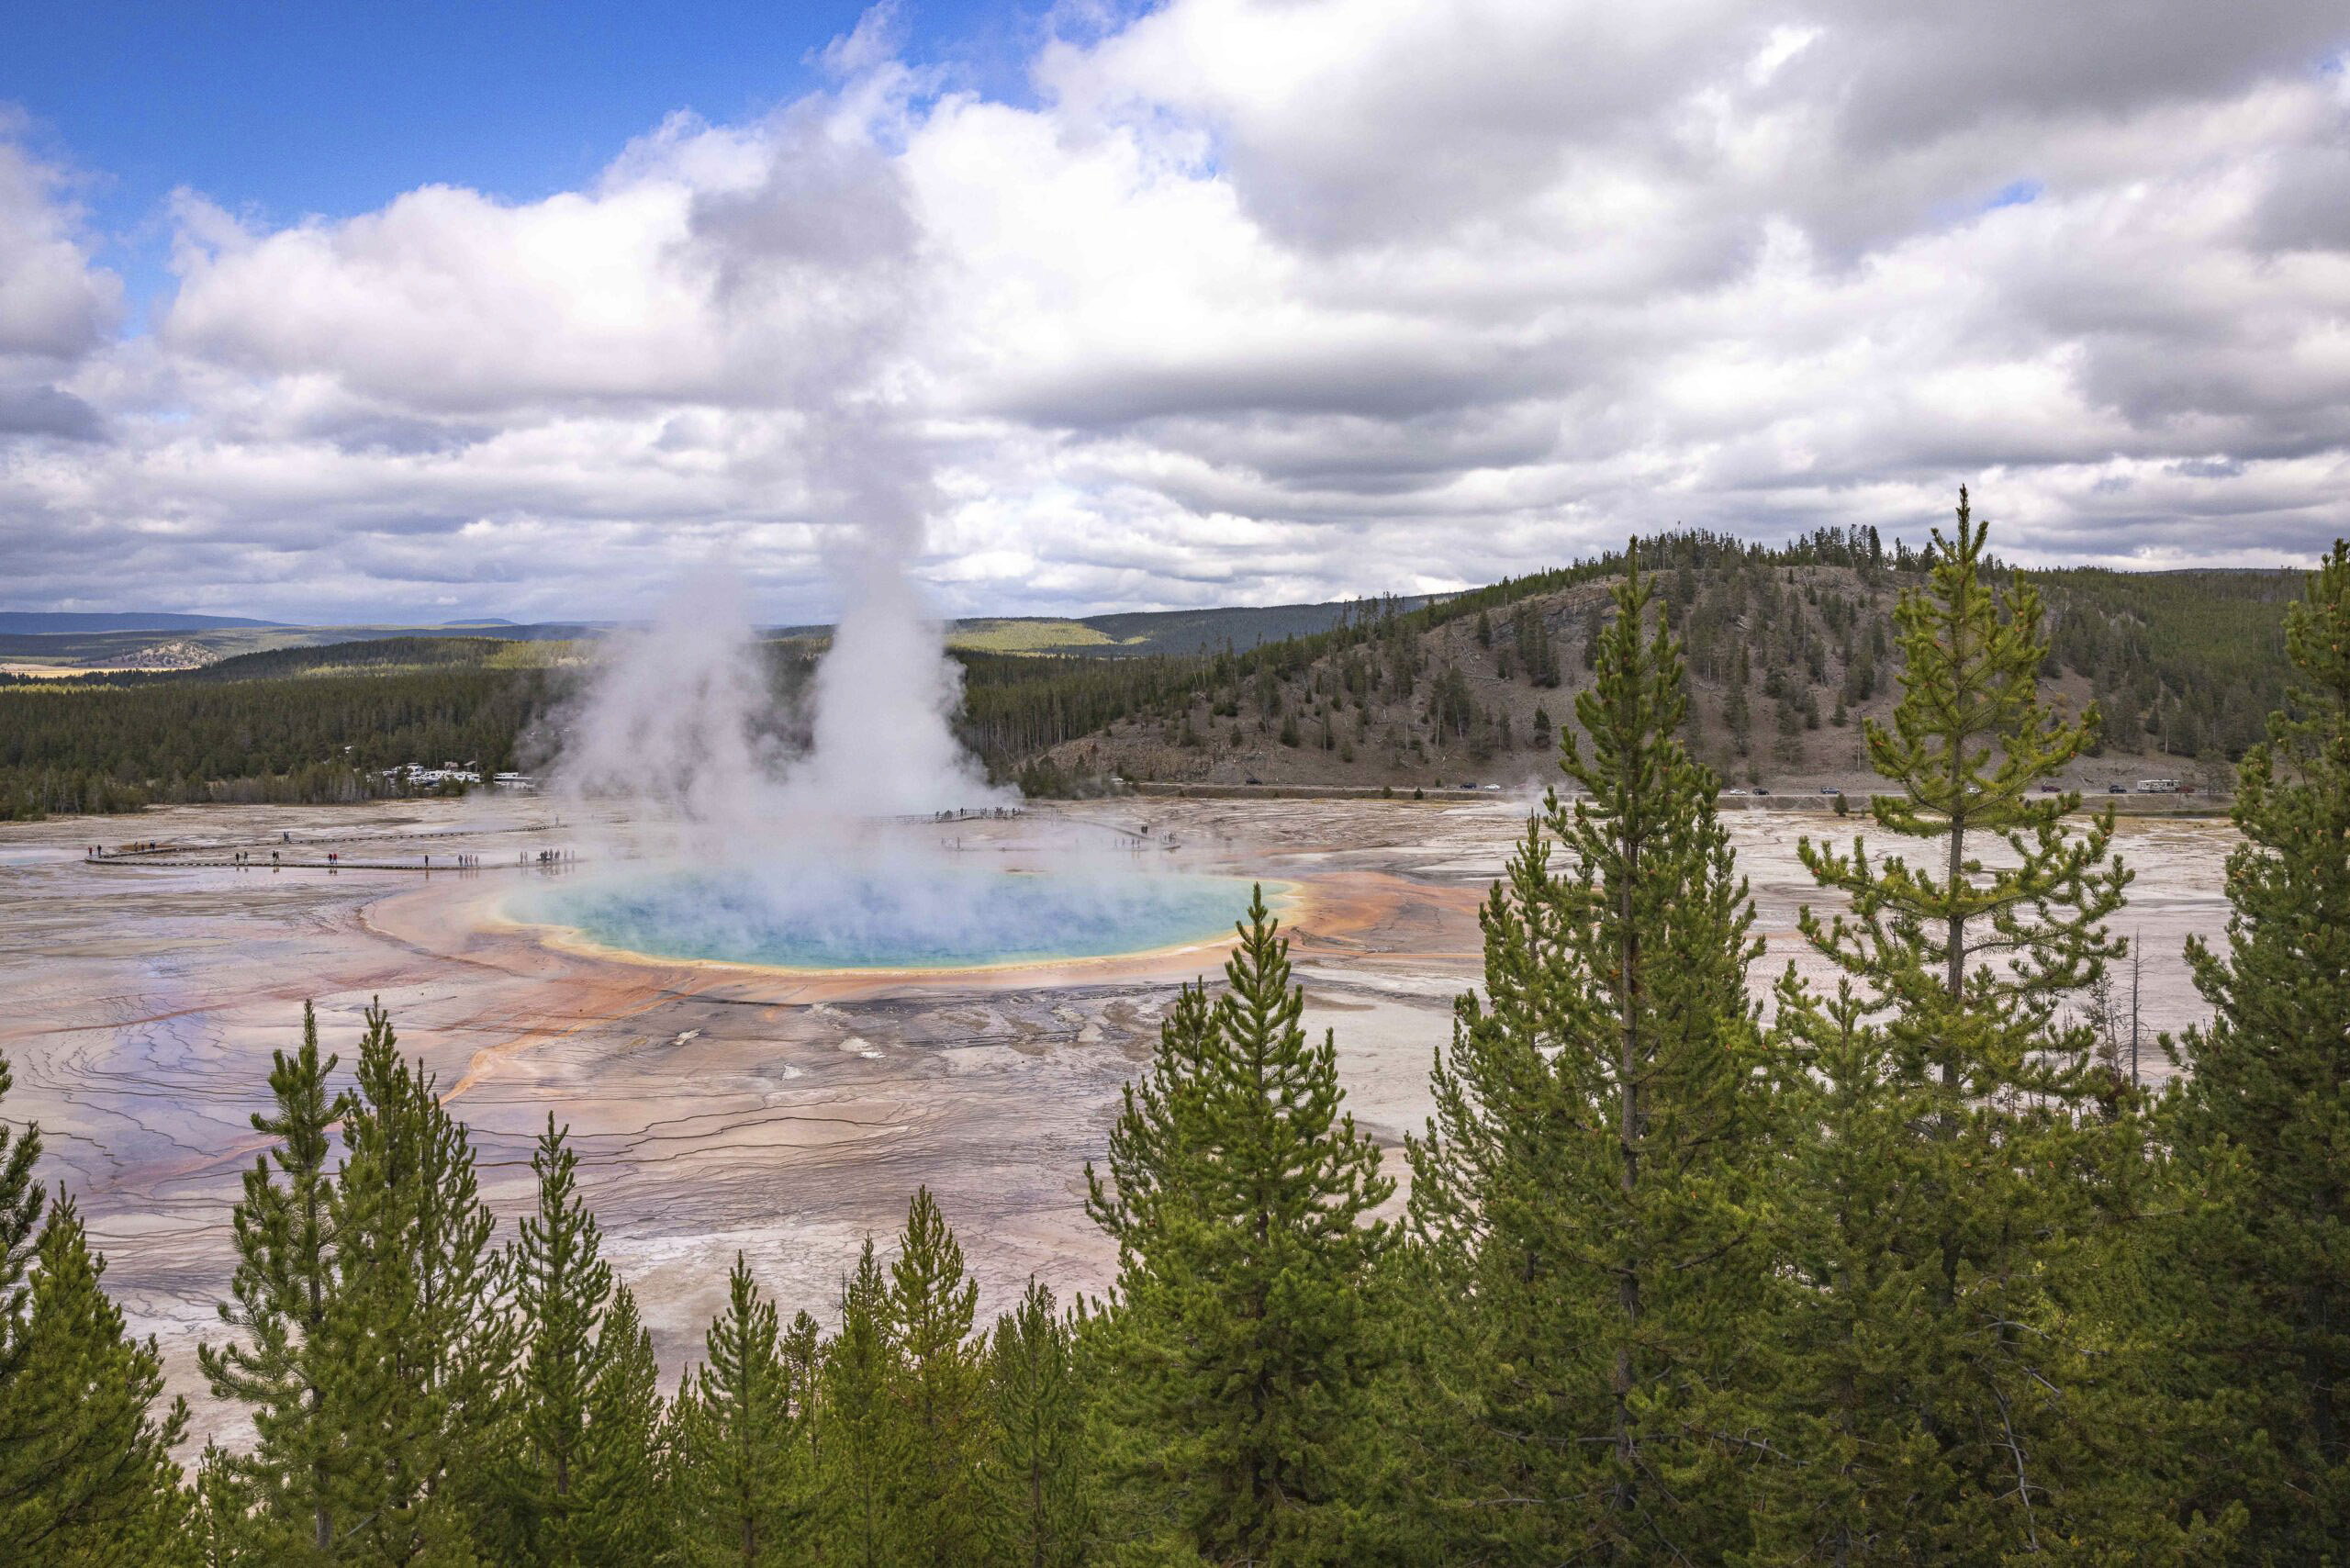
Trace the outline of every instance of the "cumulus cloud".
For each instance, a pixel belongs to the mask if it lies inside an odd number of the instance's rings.
[[[319,615],[420,610],[559,616],[640,611],[671,560],[733,537],[771,618],[830,613],[830,525],[879,511],[928,528],[921,571],[952,610],[1006,611],[1322,597],[1476,582],[1681,521],[1768,537],[1830,522],[1919,532],[1971,481],[2017,557],[2176,563],[2304,558],[2350,527],[2350,27],[2326,4],[1994,0],[1930,13],[1846,0],[1670,0],[1634,8],[1544,0],[1172,0],[1142,15],[1044,42],[1018,104],[961,89],[951,64],[912,62],[886,10],[822,53],[828,88],[757,122],[649,127],[589,187],[524,204],[431,185],[356,218],[260,227],[188,192],[174,206],[176,288],[151,333],[115,340],[116,287],[94,264],[54,174],[0,139],[0,525],[21,603],[151,601]]]
[[[95,409],[56,382],[106,338],[119,309],[119,285],[112,274],[94,263],[74,207],[65,199],[64,172],[32,156],[13,138],[21,128],[0,105],[0,442],[13,435],[84,441],[96,439],[104,428]]]

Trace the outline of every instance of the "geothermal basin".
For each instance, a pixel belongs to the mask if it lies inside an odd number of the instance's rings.
[[[1475,801],[1123,800],[1040,807],[1015,820],[903,825],[891,835],[936,887],[890,923],[887,898],[744,854],[688,872],[656,845],[543,800],[386,802],[345,808],[172,807],[126,822],[78,818],[0,828],[0,1047],[17,1075],[5,1114],[42,1125],[45,1178],[74,1191],[134,1332],[158,1335],[174,1391],[200,1394],[195,1347],[221,1334],[214,1311],[235,1265],[229,1212],[263,1139],[249,1119],[266,1107],[271,1051],[297,1045],[306,999],[347,1073],[367,1004],[379,998],[474,1139],[483,1187],[509,1236],[534,1199],[529,1158],[550,1114],[571,1129],[582,1195],[605,1226],[606,1255],[637,1293],[669,1380],[696,1356],[738,1250],[785,1310],[828,1316],[865,1236],[891,1236],[917,1183],[930,1185],[981,1282],[984,1314],[1014,1303],[1032,1271],[1067,1296],[1108,1284],[1116,1249],[1084,1216],[1084,1176],[1181,982],[1214,976],[1255,880],[1280,907],[1314,1037],[1332,1028],[1348,1110],[1404,1176],[1399,1143],[1429,1115],[1429,1054],[1451,1034],[1453,999],[1482,977],[1477,908],[1516,843],[1529,801]],[[2179,954],[2185,935],[2224,933],[2225,822],[2123,818],[2116,847],[2139,874],[2115,928],[2143,948],[2146,1070],[2164,1070],[2154,1036],[2205,1016]],[[1760,997],[1789,959],[1824,978],[1794,930],[1798,906],[1820,899],[1795,854],[1803,834],[1847,840],[1865,824],[1788,805],[1727,818],[1770,950],[1751,973]],[[174,846],[151,859],[85,863],[84,846],[134,834]],[[814,943],[790,921],[845,910],[866,924],[856,942]],[[668,921],[678,902],[750,904],[740,924]],[[1149,894],[1104,914],[1094,881]],[[197,1398],[197,1439],[218,1428],[222,1407]],[[231,866],[234,849],[305,867]]]

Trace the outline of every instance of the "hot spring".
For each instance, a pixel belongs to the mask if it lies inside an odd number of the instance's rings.
[[[749,868],[644,868],[524,890],[507,904],[508,914],[525,923],[569,928],[595,946],[662,959],[710,961],[803,970],[892,970],[976,968],[1122,956],[1214,941],[1228,935],[1248,907],[1252,884],[1246,879],[1171,872],[1121,874],[1060,869],[1023,871],[923,866],[918,874],[797,864]]]

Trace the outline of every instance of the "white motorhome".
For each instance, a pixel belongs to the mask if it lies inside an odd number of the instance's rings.
[[[2174,778],[2149,778],[2137,781],[2136,791],[2143,793],[2177,793],[2179,786]]]

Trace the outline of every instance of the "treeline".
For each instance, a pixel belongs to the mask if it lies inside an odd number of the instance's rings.
[[[478,761],[496,771],[515,766],[564,689],[548,647],[478,637],[416,637],[242,655],[200,670],[23,683],[0,692],[0,821],[57,812],[134,810],[149,801],[345,802],[398,790],[380,771],[405,762]],[[1579,655],[1587,671],[1604,617],[1595,606],[1581,626],[1560,626],[1537,600],[1622,575],[1626,554],[1614,553],[1410,608],[1396,599],[1366,600],[1327,630],[1203,656],[1030,656],[958,650],[965,694],[957,731],[994,777],[1049,795],[1086,786],[1046,754],[1123,723],[1152,725],[1169,746],[1204,751],[1265,741],[1416,767],[1438,754],[1475,759],[1548,741],[1550,717],[1480,700],[1457,661],[1430,653],[1443,629],[1468,622],[1481,670],[1547,689]],[[1765,763],[1797,765],[1807,733],[1830,728],[1886,686],[1891,596],[1918,580],[1924,556],[1868,529],[1826,529],[1775,547],[1703,531],[1677,531],[1637,542],[1705,690],[1690,708],[1691,741],[1709,761],[1759,781]],[[2095,745],[2226,766],[2259,738],[2261,717],[2281,701],[2286,669],[2277,622],[2290,582],[2286,574],[2209,572],[2143,575],[2073,570],[2034,575],[2045,590],[2050,677],[2077,670],[2108,716]],[[767,648],[780,696],[802,687],[818,645],[787,639]],[[1986,558],[1986,578],[2005,583],[2008,569]],[[1824,586],[1818,566],[1853,574]]]
[[[515,667],[541,666],[565,644],[529,644],[491,637],[435,635],[378,638],[311,647],[277,649],[231,656],[192,670],[146,678],[207,683],[219,683],[357,671],[409,670],[447,666],[478,666]]]
[[[408,787],[383,771],[406,764],[476,763],[493,773],[543,760],[546,723],[571,689],[568,670],[545,666],[543,648],[484,638],[401,638],[241,655],[202,669],[21,683],[0,694],[0,821],[37,819],[46,813],[131,812],[150,803],[344,803],[400,794]],[[1088,733],[1189,681],[1192,661],[1151,659],[1118,661],[959,653],[967,695],[957,731],[1000,778],[1015,777],[1023,762],[1062,735]],[[817,653],[794,640],[767,645],[768,675],[780,709],[789,710],[805,686]]]
[[[464,1133],[373,1010],[347,1081],[315,1037],[276,1058],[260,1157],[233,1214],[237,1262],[202,1373],[256,1436],[183,1473],[170,1456],[188,1413],[160,1403],[155,1348],[127,1338],[71,1204],[32,1185],[37,1134],[0,1140],[0,1534],[22,1562],[266,1564],[2329,1563],[2350,1538],[2350,548],[2337,546],[2287,621],[2299,690],[2244,765],[2226,943],[2188,951],[2214,1022],[2174,1045],[2185,1072],[2159,1093],[2134,1081],[2097,1000],[2129,881],[2106,817],[2031,790],[2093,736],[2042,700],[2042,610],[2027,587],[1996,591],[1964,509],[1899,612],[1903,706],[1866,741],[1882,775],[1865,846],[1803,845],[1803,864],[1842,913],[1805,912],[1800,934],[1833,975],[1823,988],[1787,969],[1768,1018],[1749,997],[1754,912],[1715,807],[1718,780],[1682,745],[1682,655],[1640,572],[1620,585],[1561,763],[1582,794],[1542,810],[1482,912],[1486,971],[1433,1062],[1434,1117],[1405,1147],[1409,1200],[1344,1107],[1332,1036],[1309,1037],[1282,941],[1259,901],[1217,991],[1182,991],[1087,1181],[1086,1212],[1118,1247],[1107,1294],[1063,1304],[1042,1284],[985,1327],[958,1242],[925,1191],[890,1249],[866,1244],[822,1322],[765,1295],[739,1256],[700,1361],[665,1398],[635,1302],[610,1266],[553,1119],[536,1148],[537,1207],[500,1247]]]
[[[521,735],[546,706],[546,673],[453,664],[423,669],[218,681],[195,672],[97,685],[56,683],[0,693],[0,817],[36,817],[50,812],[136,809],[140,804],[232,801],[341,803],[398,791],[381,772],[407,763],[477,762],[490,771],[511,769]]]
[[[2076,568],[2037,576],[2051,600],[2052,653],[2060,665],[2086,675],[2107,715],[2109,743],[2130,751],[2158,750],[2173,755],[2241,756],[2263,737],[2265,716],[2282,703],[2288,674],[2280,617],[2297,592],[2290,574],[2255,571],[2141,574]]]
[[[957,651],[952,655],[964,669],[964,704],[956,727],[967,745],[999,777],[1012,777],[1026,760],[1069,738],[1094,733],[1119,720],[1158,707],[1192,689],[1201,660],[1147,655],[1111,659],[1068,655],[1024,655]]]
[[[356,640],[344,643],[287,647],[227,656],[196,667],[106,670],[53,677],[0,676],[0,685],[55,691],[196,683],[220,683],[364,671],[374,673],[458,666],[481,666],[510,668],[537,667],[560,660],[573,644],[559,643],[528,643],[487,636],[420,635]]]

